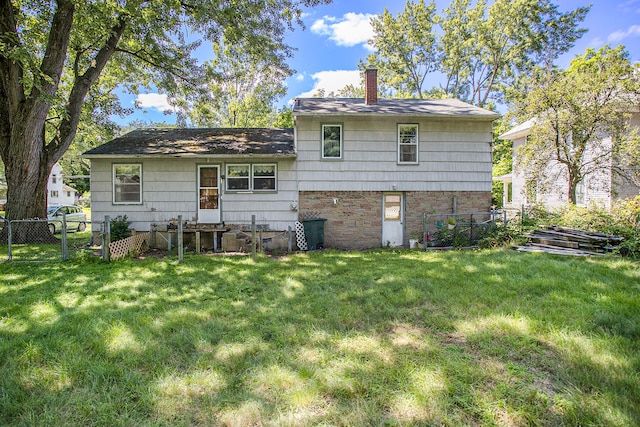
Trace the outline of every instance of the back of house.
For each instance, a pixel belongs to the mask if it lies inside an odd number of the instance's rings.
[[[365,99],[336,99],[310,98],[294,100],[294,129],[163,129],[134,131],[85,153],[91,161],[91,204],[93,217],[126,215],[136,230],[148,230],[156,224],[175,220],[178,215],[195,226],[214,225],[230,229],[247,227],[253,215],[262,229],[285,231],[299,219],[324,218],[324,247],[354,249],[407,245],[410,234],[421,231],[423,213],[487,212],[491,204],[491,158],[492,122],[499,114],[452,99],[378,99],[375,70],[367,70]]]

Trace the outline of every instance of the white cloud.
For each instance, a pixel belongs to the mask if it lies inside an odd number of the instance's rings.
[[[175,111],[175,107],[171,106],[168,101],[168,98],[166,94],[151,93],[149,94],[138,94],[138,95],[134,102],[136,106],[140,108],[155,109],[159,111],[164,113],[171,112]]]
[[[626,31],[624,30],[615,31],[608,36],[608,42],[619,42],[628,37],[635,36],[640,36],[640,25],[631,25]]]
[[[304,73],[300,73],[296,75],[295,78],[298,81],[303,81],[305,79],[305,75]]]
[[[344,46],[349,47],[361,44],[366,48],[370,48],[367,43],[369,39],[372,39],[374,34],[373,29],[370,23],[370,19],[376,15],[348,12],[341,18],[325,16],[321,19],[315,21],[310,28],[313,33],[327,36],[339,46]]]
[[[361,82],[360,71],[356,70],[335,70],[331,71],[323,71],[312,74],[311,76],[315,83],[313,89],[312,89],[297,96],[302,98],[307,97],[311,97],[318,93],[319,90],[324,90],[326,95],[332,92],[336,93],[343,89],[347,85],[351,84],[357,87]]]

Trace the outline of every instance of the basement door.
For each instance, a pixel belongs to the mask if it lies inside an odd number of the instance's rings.
[[[397,192],[391,192],[387,193],[383,193],[383,216],[382,239],[382,246],[403,246],[403,221],[404,217],[403,200],[403,193]]]
[[[197,215],[199,223],[210,223],[217,224],[221,222],[220,205],[220,190],[219,186],[220,178],[220,173],[219,166],[198,165],[198,210]]]

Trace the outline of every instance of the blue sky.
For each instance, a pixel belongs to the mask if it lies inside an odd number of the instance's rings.
[[[367,43],[372,34],[369,22],[370,15],[380,14],[386,8],[395,15],[404,8],[406,0],[334,0],[333,4],[307,10],[303,19],[306,27],[304,31],[299,28],[287,38],[290,44],[297,49],[289,64],[297,73],[287,80],[288,94],[280,101],[281,106],[297,96],[310,96],[321,88],[327,92],[339,90],[347,84],[359,84],[359,78],[357,68],[358,62],[370,53]],[[592,8],[582,26],[588,29],[587,33],[578,41],[572,51],[560,58],[559,65],[566,67],[575,55],[583,53],[587,47],[598,48],[608,43],[614,46],[621,44],[626,46],[633,61],[640,61],[640,0],[592,0]],[[117,121],[122,124],[137,119],[172,123],[176,120],[170,115],[163,114],[169,107],[163,94],[152,93],[135,95],[122,95],[123,105],[132,107],[135,101],[139,106],[133,114]],[[585,0],[555,0],[561,11],[568,11],[590,3]],[[436,0],[439,12],[449,5],[450,0]],[[209,49],[203,48],[200,60],[207,60]]]

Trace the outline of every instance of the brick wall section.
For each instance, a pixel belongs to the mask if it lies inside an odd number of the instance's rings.
[[[381,247],[382,215],[382,192],[350,192],[338,191],[334,192],[320,191],[301,191],[299,195],[299,212],[301,217],[310,213],[314,213],[319,217],[328,219],[325,223],[325,247],[344,249],[361,249]],[[336,205],[332,202],[337,199]]]
[[[325,247],[344,249],[363,249],[381,247],[382,233],[382,192],[301,191],[299,195],[299,212],[301,217],[312,213],[318,217],[327,219],[325,226]],[[488,212],[491,204],[491,192],[405,192],[405,245],[408,245],[409,236],[422,230],[423,213],[452,213],[454,195],[457,199],[457,212]],[[334,199],[338,199],[334,205]]]

